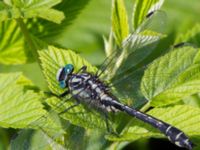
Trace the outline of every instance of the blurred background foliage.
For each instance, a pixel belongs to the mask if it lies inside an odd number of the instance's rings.
[[[105,56],[104,49],[103,36],[108,37],[111,27],[111,1],[105,0],[97,1],[91,0],[80,13],[75,20],[72,21],[68,26],[64,26],[60,34],[55,37],[47,39],[55,44],[62,46],[60,47],[69,48],[75,50],[78,52],[90,62],[95,65],[99,65],[104,60]],[[186,2],[179,0],[174,1],[172,0],[166,0],[162,8],[166,12],[168,21],[166,27],[167,34],[168,36],[166,40],[169,43],[174,44],[175,38],[181,34],[184,34],[190,31],[195,25],[199,23],[200,19],[198,16],[200,15],[199,9],[200,3],[198,0],[194,0],[191,2]],[[24,65],[0,65],[1,72],[22,71],[31,79],[38,85],[43,88],[46,88],[44,80],[41,81],[41,75],[38,71],[38,74],[32,74],[32,70],[38,70],[38,66],[34,63],[29,63]],[[128,10],[128,14],[132,14],[133,0],[127,0],[126,5]],[[97,55],[99,59],[96,59]]]
[[[75,10],[80,9],[80,13],[73,16],[68,16],[68,22],[63,22],[58,28],[56,35],[56,37],[52,31],[52,38],[48,33],[46,37],[42,30],[38,24],[29,28],[36,35],[40,35],[40,38],[43,39],[49,43],[65,48],[69,48],[79,53],[91,63],[98,66],[102,63],[105,58],[104,45],[103,36],[108,37],[111,29],[111,1],[107,0],[83,0],[79,2],[77,1],[69,0],[65,2],[69,4],[77,3],[76,7],[70,9],[66,9],[62,8],[62,3],[57,6],[56,7],[65,11],[71,11]],[[166,31],[167,37],[163,40],[165,44],[161,45],[162,49],[167,49],[169,45],[172,45],[186,39],[193,42],[198,46],[200,46],[200,34],[199,36],[200,30],[200,10],[200,1],[198,0],[187,1],[179,0],[166,0],[162,8],[162,10],[166,12],[168,19],[166,27]],[[43,90],[48,90],[42,74],[38,65],[33,60],[25,64],[18,64],[14,65],[3,63],[0,64],[0,73],[8,72],[12,72],[21,71],[30,79]],[[142,149],[146,150],[150,149],[154,149],[154,145],[161,146],[167,141],[165,140],[161,140],[149,139],[151,140],[144,139],[130,144],[124,149]],[[4,150],[9,144],[9,136],[14,131],[1,128],[0,131],[0,149]],[[98,147],[103,141],[99,136],[95,137],[90,137],[90,146],[88,146],[88,149],[98,149]],[[128,14],[131,14],[134,0],[126,0],[125,2],[128,10]],[[194,35],[195,39],[188,39],[183,35],[188,34],[193,34],[191,30],[195,30],[196,35]],[[46,21],[40,21],[47,27],[49,27],[49,31],[51,31],[51,24]],[[4,38],[6,33],[0,33],[0,39]],[[7,60],[0,57],[0,62]],[[95,145],[92,144],[93,140],[97,144]],[[21,61],[26,61],[24,57]],[[172,148],[169,145],[169,149],[174,149]],[[14,31],[19,33],[20,35],[20,31]],[[83,133],[80,130],[79,134]],[[150,144],[143,144],[145,143],[152,143]],[[37,25],[38,28],[34,29]],[[125,145],[128,143],[124,143]]]

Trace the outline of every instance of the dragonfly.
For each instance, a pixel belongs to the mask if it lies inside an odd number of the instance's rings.
[[[150,115],[144,113],[126,105],[120,102],[118,98],[112,93],[111,89],[104,81],[99,78],[105,69],[104,66],[101,73],[93,74],[87,71],[87,66],[83,66],[78,72],[74,72],[74,68],[73,64],[66,64],[65,66],[60,68],[57,73],[57,80],[61,88],[68,90],[61,95],[64,96],[70,93],[77,102],[73,107],[78,105],[82,103],[86,105],[90,105],[92,109],[93,108],[105,113],[110,112],[116,112],[121,111],[146,123],[147,123],[156,128],[161,132],[166,135],[169,140],[177,146],[186,148],[192,150],[193,144],[184,132],[173,126],[169,124]],[[137,40],[138,39],[132,35],[122,44],[126,45],[123,47],[128,47],[127,44],[128,43],[130,44],[128,40],[133,40],[133,39]],[[112,64],[112,58],[106,64]],[[130,66],[125,66],[126,70]],[[147,16],[149,17],[153,14],[149,14]],[[136,45],[132,45],[133,48]],[[116,73],[115,69],[114,71],[115,75]],[[120,74],[119,72],[118,70],[118,74]]]
[[[99,70],[95,74],[87,71],[87,66],[83,66],[76,73],[74,64],[67,64],[63,67],[59,68],[57,72],[56,78],[59,85],[61,89],[65,89],[67,90],[58,97],[64,97],[67,95],[71,95],[72,98],[76,100],[76,103],[62,112],[60,113],[67,113],[68,110],[73,108],[81,104],[88,106],[91,108],[101,112],[107,117],[108,113],[113,112],[123,112],[148,124],[156,128],[168,138],[171,142],[180,147],[188,148],[188,150],[192,150],[193,144],[190,140],[186,134],[179,129],[169,124],[150,115],[144,113],[120,102],[120,100],[117,95],[114,94],[111,87],[105,81],[110,79],[112,83],[118,85],[122,85],[121,83],[125,80],[129,79],[137,71],[132,71],[134,66],[140,63],[141,59],[133,62],[132,58],[145,53],[144,57],[152,51],[155,47],[159,40],[158,36],[152,37],[148,36],[144,36],[140,33],[143,33],[147,30],[156,30],[161,28],[154,27],[156,25],[161,25],[160,18],[164,18],[162,12],[150,12],[147,16],[143,24],[133,33],[128,36],[122,43],[122,47],[116,50],[105,59]],[[109,131],[109,125],[106,118],[106,126]],[[123,59],[129,61],[129,63],[124,63]],[[103,76],[104,81],[100,78]],[[125,52],[120,50],[124,49]],[[116,63],[119,65],[116,67]],[[123,94],[127,96],[127,93]],[[120,91],[122,88],[120,86]],[[145,51],[148,49],[148,52]],[[159,18],[158,20],[155,19]],[[126,75],[123,74],[126,73]],[[125,90],[128,91],[128,89]]]

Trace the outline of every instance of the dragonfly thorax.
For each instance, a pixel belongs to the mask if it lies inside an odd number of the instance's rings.
[[[109,91],[109,87],[104,83],[97,77],[96,76],[89,73],[81,73],[77,74],[73,74],[71,75],[69,80],[68,81],[68,87],[70,92],[73,96],[76,99],[80,102],[85,103],[97,108],[97,109],[101,109],[105,111],[116,111],[116,109],[111,107],[112,106],[107,106],[101,101],[116,101],[116,98],[113,97]]]

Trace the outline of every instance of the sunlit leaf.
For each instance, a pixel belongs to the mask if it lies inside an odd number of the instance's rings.
[[[61,0],[48,0],[50,1],[34,0],[24,1],[16,0],[14,1],[4,0],[4,5],[2,2],[2,6],[0,10],[1,17],[0,21],[4,21],[8,19],[27,18],[40,17],[47,20],[57,23],[60,23],[64,18],[64,14],[61,12],[57,10],[50,8],[61,2]]]
[[[121,44],[123,40],[129,33],[128,17],[127,14],[125,6],[123,0],[113,0],[112,9],[112,27],[113,33],[115,37],[115,39],[118,45],[121,46]]]
[[[10,149],[13,150],[31,149],[36,150],[41,149],[55,150],[53,149],[65,150],[64,146],[63,146],[62,142],[60,143],[54,139],[58,137],[53,137],[44,132],[45,131],[39,130],[35,131],[31,130],[26,130],[24,129],[18,133],[17,137],[12,139],[10,143]],[[64,139],[62,136],[61,137]]]
[[[33,83],[25,77],[20,73],[10,73],[8,74],[0,74],[0,85],[1,83],[0,92],[0,112],[1,116],[0,121],[0,126],[4,128],[23,128],[23,130],[19,131],[16,135],[12,137],[11,141],[11,145],[14,146],[15,150],[24,148],[25,144],[27,147],[31,145],[27,142],[31,139],[29,134],[29,137],[24,137],[24,133],[26,132],[25,128],[32,129],[39,129],[43,126],[43,134],[48,134],[48,136],[52,133],[63,133],[61,127],[50,114],[42,107],[44,107],[42,103],[41,102],[43,96],[30,90],[26,90],[25,86],[29,86]],[[16,145],[15,141],[16,143],[17,141],[17,146]],[[20,142],[21,140],[21,144],[19,142]],[[18,140],[21,139],[20,141]]]
[[[185,33],[181,33],[183,34],[178,35],[175,41],[176,44],[182,42],[187,42],[195,45],[196,46],[200,46],[200,24],[196,24],[195,26],[194,24],[194,27],[190,29]]]
[[[141,88],[142,92],[147,99],[151,101],[151,105],[156,106],[161,106],[166,105],[177,102],[178,101],[186,97],[199,92],[200,90],[200,78],[199,71],[200,73],[199,54],[199,50],[195,48],[188,46],[187,46],[175,49],[162,57],[161,57],[153,62],[148,68],[145,72],[145,73],[142,80]]]
[[[69,122],[75,125],[83,127],[87,129],[87,128],[100,129],[106,129],[105,126],[105,122],[106,121],[102,120],[102,116],[101,116],[93,111],[91,111],[83,107],[83,105],[79,105],[71,109],[65,113],[60,116],[65,119],[71,121]],[[58,100],[60,99],[53,97],[55,98],[48,99],[47,102],[49,105],[59,113],[64,111],[71,106],[74,105],[74,101],[71,102],[69,101],[73,99],[69,99],[66,103],[63,103],[63,100]]]
[[[0,92],[1,97],[0,102],[0,109],[2,116],[0,121],[1,126],[7,128],[9,127],[18,128],[28,127],[28,123],[29,124],[38,118],[45,114],[45,110],[43,110],[43,106],[40,102],[40,96],[32,91],[30,91],[24,92],[24,89],[21,83],[29,84],[28,81],[24,82],[24,77],[19,73],[11,73],[9,74],[1,74],[0,77],[0,85],[1,83]],[[38,110],[37,112],[35,111]]]
[[[40,54],[40,58],[42,62],[43,71],[48,83],[50,90],[54,93],[58,95],[64,92],[59,86],[58,82],[56,79],[56,75],[59,68],[64,66],[67,64],[73,64],[75,68],[75,72],[77,72],[83,65],[87,66],[87,70],[90,72],[96,72],[97,69],[90,64],[88,62],[72,51],[70,50],[59,49],[55,47],[49,45],[48,49],[40,51],[39,54]],[[100,116],[95,113],[88,110],[85,110],[82,105],[79,105],[74,108],[69,110],[68,112],[61,115],[64,119],[68,120],[73,124],[87,128],[104,128],[105,130],[105,125],[104,120],[103,122]],[[58,113],[62,112],[67,108],[73,105],[75,103],[69,101],[72,100],[68,97],[62,98],[64,99],[52,98],[47,100],[47,103],[52,106],[52,108],[56,110]],[[69,99],[66,103],[64,102],[68,99]]]
[[[83,65],[87,66],[87,70],[90,72],[96,72],[97,69],[90,64],[85,60],[79,56],[79,55],[74,52],[70,50],[59,49],[55,47],[51,46],[49,46],[48,49],[43,50],[39,52],[40,58],[42,62],[43,71],[48,83],[48,85],[51,91],[54,93],[60,95],[63,91],[64,90],[60,88],[57,79],[56,81],[56,76],[57,72],[60,68],[65,66],[67,64],[73,64],[75,68],[75,72],[79,70]]]
[[[44,130],[49,131],[61,131],[60,127],[57,123],[53,122],[52,117],[51,118],[45,109],[44,109],[42,104],[41,101],[42,96],[30,90],[25,90],[24,86],[26,85],[30,85],[30,81],[24,77],[23,77],[21,73],[12,73],[8,74],[0,74],[0,84],[2,85],[0,91],[1,98],[0,99],[0,114],[2,114],[2,116],[0,120],[0,126],[6,128],[31,128],[36,129],[40,128],[40,126],[44,127]],[[47,117],[42,117],[42,116],[46,116]]]
[[[60,36],[66,28],[68,26],[73,22],[81,12],[87,5],[90,0],[75,0],[77,1],[69,0],[65,0],[58,4],[59,5],[55,6],[56,10],[62,11],[64,13],[65,17],[65,19],[59,24],[55,24],[55,23],[44,20],[39,19],[37,20],[30,21],[28,25],[29,25],[31,32],[38,37],[42,39],[46,39],[44,40],[52,43],[53,42],[54,42],[58,35]],[[52,18],[55,18],[55,16],[52,16]]]
[[[26,50],[24,48],[24,39],[22,34],[15,21],[8,21],[6,22],[1,22],[0,25],[0,63],[3,64],[22,64],[26,62],[27,62],[28,57],[27,59],[28,54]]]

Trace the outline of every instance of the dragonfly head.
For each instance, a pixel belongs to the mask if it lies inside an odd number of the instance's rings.
[[[61,88],[63,88],[67,87],[67,83],[69,76],[70,75],[71,75],[74,69],[74,66],[72,64],[68,64],[58,70],[57,75],[57,81],[58,81]]]

